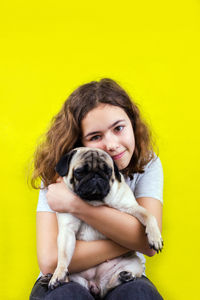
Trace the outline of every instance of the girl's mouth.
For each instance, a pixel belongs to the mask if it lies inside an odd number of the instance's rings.
[[[115,160],[119,159],[124,155],[125,151],[122,152],[114,156],[112,156],[112,159]]]

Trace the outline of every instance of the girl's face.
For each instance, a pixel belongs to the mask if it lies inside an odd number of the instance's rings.
[[[91,110],[85,117],[81,122],[82,136],[82,144],[87,147],[96,148],[102,149],[108,153],[112,158],[115,162],[120,171],[127,167],[130,161],[134,151],[135,147],[135,139],[133,130],[131,122],[125,111],[120,107],[102,103],[97,107]]]

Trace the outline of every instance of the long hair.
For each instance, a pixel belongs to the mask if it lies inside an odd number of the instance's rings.
[[[149,128],[141,118],[139,110],[136,104],[132,101],[127,93],[113,80],[107,78],[103,78],[99,82],[95,81],[82,85],[79,87],[68,97],[59,113],[53,118],[49,129],[46,134],[43,142],[37,147],[34,157],[34,169],[31,181],[32,188],[39,188],[41,187],[36,185],[37,178],[41,179],[45,189],[50,183],[55,183],[58,176],[55,170],[55,166],[63,155],[75,147],[82,146],[81,141],[81,122],[88,112],[95,108],[101,103],[117,106],[123,109],[126,113],[131,121],[135,137],[135,149],[129,164],[122,172],[126,176],[132,176],[135,172],[143,173],[145,165],[154,157],[153,144]]]

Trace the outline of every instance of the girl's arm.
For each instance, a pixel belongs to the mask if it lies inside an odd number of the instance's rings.
[[[88,224],[95,228],[110,239],[124,247],[129,249],[138,251],[144,254],[149,256],[153,256],[156,252],[149,247],[148,240],[146,235],[144,226],[134,217],[128,214],[119,211],[115,209],[104,206],[99,207],[95,207],[83,202],[81,206],[74,208],[73,214]],[[161,232],[162,220],[162,205],[160,201],[153,198],[143,197],[137,199],[138,203],[142,206],[146,208],[150,213],[156,217],[160,230]]]
[[[43,274],[53,273],[57,265],[57,241],[58,227],[56,215],[55,213],[47,212],[37,212],[36,224],[37,236],[37,253],[39,268]],[[109,240],[100,240],[96,241],[87,242],[83,241],[77,241],[75,251],[69,269],[70,272],[79,272],[83,270],[87,269],[101,263],[105,261],[119,256],[129,251],[129,250]]]
[[[52,184],[48,187],[48,191],[46,195],[48,203],[53,210],[61,212],[69,212],[87,223],[121,246],[131,250],[137,250],[149,256],[155,255],[155,251],[149,248],[144,226],[133,216],[105,206],[95,207],[90,205],[71,192],[66,186],[64,182],[60,182],[58,183]],[[155,216],[158,222],[161,231],[162,215],[162,205],[160,201],[153,198],[143,197],[136,200],[151,213]]]

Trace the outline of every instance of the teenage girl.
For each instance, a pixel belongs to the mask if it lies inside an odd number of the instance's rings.
[[[55,171],[55,166],[62,156],[74,148],[80,146],[94,147],[106,151],[112,158],[125,178],[127,183],[133,191],[138,203],[155,216],[161,232],[162,216],[162,206],[163,174],[160,160],[154,153],[149,129],[142,120],[138,108],[123,89],[114,81],[110,79],[103,79],[98,82],[94,81],[83,85],[76,89],[69,97],[58,114],[54,117],[50,128],[46,135],[46,139],[38,148],[35,155],[35,167],[32,182],[33,187],[37,188],[36,181],[39,177],[42,181],[37,210],[37,252],[38,262],[41,273],[31,292],[30,299],[63,299],[94,299],[88,290],[76,283],[70,282],[64,284],[52,291],[47,288],[43,283],[42,275],[53,273],[57,265],[57,244],[58,226],[55,212],[64,212],[70,213],[92,226],[108,238],[108,240],[87,241],[77,241],[74,255],[69,267],[71,273],[82,271],[109,260],[122,255],[134,249],[145,264],[144,254],[150,257],[154,255],[155,251],[149,247],[144,227],[135,217],[106,206],[94,207],[85,202],[69,190]],[[144,274],[141,278],[122,284],[106,294],[105,299],[135,299],[139,300],[156,299],[163,299],[156,288]]]

